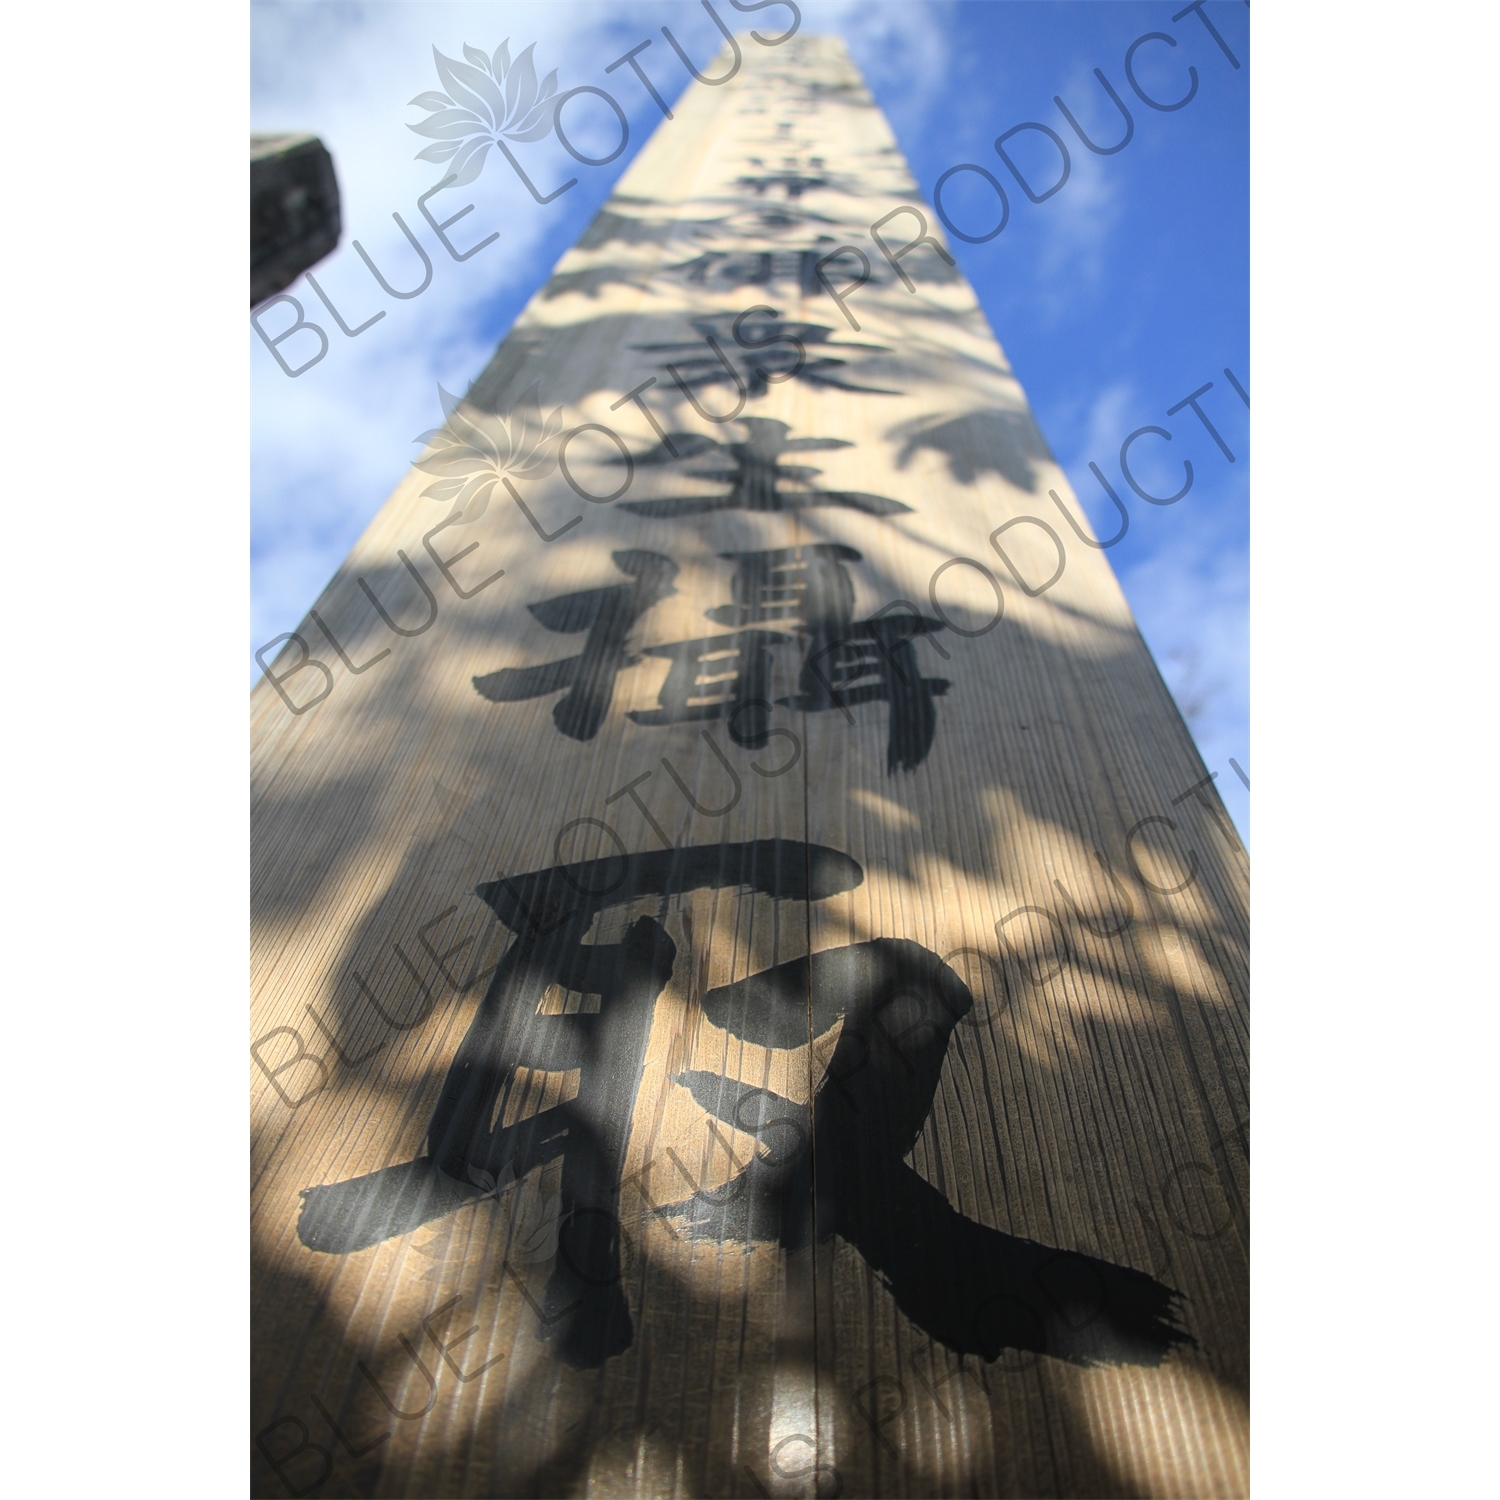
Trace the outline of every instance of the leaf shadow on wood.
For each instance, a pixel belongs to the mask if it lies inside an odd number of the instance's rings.
[[[1028,410],[990,408],[953,415],[938,414],[903,422],[892,429],[887,437],[903,444],[895,460],[898,468],[905,470],[918,450],[927,449],[942,454],[955,481],[971,485],[985,472],[993,472],[1018,489],[1033,494],[1038,488],[1035,461],[1052,462],[1052,455]]]
[[[935,1126],[925,1127],[900,1174],[909,1221],[935,1233],[953,1216],[1021,1244],[1068,1245],[1064,1268],[1083,1276],[1094,1274],[1093,1263],[1153,1268],[1153,1281],[1165,1277],[1174,1285],[1201,1286],[1205,1261],[1223,1250],[1241,1255],[1246,1233],[1242,1167],[1235,1141],[1243,1107],[1232,1065],[1234,1048],[1242,1043],[1240,1016],[1224,1016],[1225,1038],[1217,1049],[1204,1041],[1201,998],[1174,979],[1160,953],[1159,925],[1174,923],[1199,950],[1221,986],[1232,990],[1233,953],[1243,941],[1243,921],[1225,881],[1226,867],[1243,858],[1243,849],[1214,824],[1214,813],[1191,801],[1185,809],[1172,809],[1201,853],[1202,910],[1185,915],[1172,901],[1159,898],[1136,882],[1130,888],[1139,913],[1119,936],[1107,935],[1123,919],[1106,882],[1091,890],[1070,882],[1069,907],[1049,891],[1041,893],[1067,936],[1033,952],[1021,939],[1017,954],[998,944],[995,961],[1007,976],[1002,987],[1010,1015],[1023,1014],[1029,996],[1040,1006],[1051,1005],[1049,986],[1065,986],[1070,997],[1124,992],[1138,999],[1128,1020],[1071,1017],[1062,1011],[1036,1019],[1036,1026],[1063,1035],[1103,1078],[1106,1095],[1123,1113],[1151,1094],[1161,1072],[1153,1058],[1168,1056],[1178,1073],[1178,1094],[1197,1103],[1185,1130],[1208,1175],[1198,1196],[1208,1215],[1192,1234],[1204,1234],[1216,1222],[1207,1194],[1215,1188],[1232,1210],[1233,1230],[1209,1250],[1196,1250],[1193,1235],[1165,1230],[1164,1251],[1170,1265],[1160,1265],[1151,1225],[1131,1220],[1136,1211],[1127,1204],[1118,1218],[1102,1219],[1092,1242],[1086,1225],[1047,1230],[1046,1191],[1007,1179],[1009,1155],[1040,1151],[1023,1122],[1004,1116],[1003,1098],[1018,1091],[1029,1100],[1067,1086],[1072,1076],[1041,1047],[1030,1057],[1020,1035],[1006,1035],[1005,1020],[987,1012],[984,1025],[987,1042],[964,1030],[941,1062],[932,1111],[954,1113],[949,1091],[955,1073],[976,1069],[997,1103],[985,1119],[968,1118],[964,1129],[990,1133],[1002,1146],[969,1145],[965,1165],[933,1149]],[[1110,747],[1079,736],[1069,702],[1100,700],[1127,707],[1133,702],[1153,712],[1172,712],[1159,677],[1143,669],[1118,681],[1118,663],[1105,652],[1072,649],[1057,638],[1007,617],[987,641],[961,648],[986,653],[989,678],[974,670],[962,674],[973,682],[987,681],[997,706],[993,738],[996,754],[984,777],[967,786],[977,804],[988,792],[1004,792],[1039,831],[1065,841],[1094,841],[1116,871],[1128,868],[1130,854],[1124,829],[1137,817],[1165,809],[1127,806],[1112,788]],[[690,1342],[736,1312],[670,1261],[652,1253],[650,1235],[670,1220],[644,1224],[640,1244],[626,1250],[627,1277],[650,1278],[661,1291],[661,1336],[643,1326],[630,1346],[608,1360],[597,1384],[586,1370],[558,1373],[563,1361],[552,1361],[553,1379],[566,1382],[581,1415],[568,1418],[573,1427],[553,1425],[543,1385],[524,1401],[490,1394],[477,1406],[440,1407],[437,1420],[466,1431],[473,1425],[493,1427],[528,1410],[546,1413],[545,1438],[539,1438],[525,1462],[506,1469],[502,1458],[487,1459],[501,1475],[495,1493],[567,1493],[587,1470],[596,1444],[630,1436],[641,1441],[657,1415],[633,1417],[618,1432],[603,1431],[588,1414],[604,1386],[620,1394],[649,1367],[669,1385],[667,1370],[693,1368],[694,1379],[712,1378],[712,1363],[693,1365],[697,1352],[671,1346],[675,1337]],[[333,998],[325,1012],[344,1052],[357,1057],[379,1039],[381,1023],[358,991],[344,981],[356,962],[389,1006],[392,983],[403,985],[412,998],[392,1013],[407,1021],[427,1000],[389,951],[393,941],[405,941],[427,984],[446,994],[446,988],[409,934],[447,901],[471,900],[472,878],[465,884],[454,877],[477,862],[492,873],[497,868],[483,846],[493,848],[494,833],[479,826],[489,816],[483,803],[456,818],[439,818],[442,827],[412,839],[402,861],[328,967]],[[260,853],[257,878],[269,882],[269,892],[298,883],[297,869],[310,869],[313,888],[329,887],[352,861],[377,855],[375,821],[364,806],[382,791],[379,745],[398,723],[374,709],[355,714],[356,740],[335,774],[344,777],[342,797],[355,812],[337,834],[320,825],[313,857],[292,848]],[[966,1328],[948,1311],[923,1308],[921,1280],[905,1275],[900,1258],[913,1252],[892,1235],[888,1224],[860,1222],[868,1216],[851,1209],[852,1239],[874,1252],[865,1262],[890,1307],[912,1328],[959,1323],[949,1334],[961,1347],[965,1337],[985,1341],[984,1326]],[[1029,754],[1071,765],[1082,756],[1092,800],[1080,809],[1077,826],[1066,826],[1026,770]],[[495,752],[493,739],[481,733],[461,739],[454,751],[432,761],[432,775],[460,785],[484,786],[503,779],[507,761]],[[367,573],[380,597],[392,600],[396,619],[418,623],[421,608],[417,590],[398,565]],[[404,1100],[403,1140],[421,1124],[441,1087],[442,1072],[429,1069],[395,1092]],[[421,703],[423,676],[430,670],[421,650],[409,650],[383,664],[399,681],[386,702]],[[1139,1180],[1133,1162],[1102,1142],[1098,1148],[1119,1177],[1121,1197],[1142,1201],[1161,1219],[1160,1184]],[[261,805],[297,823],[313,816],[315,793],[271,781]],[[472,1002],[449,1003],[432,1024],[443,1029],[423,1044],[448,1057],[472,1012]],[[500,1270],[492,1325],[497,1330],[520,1327],[498,1320],[527,1316],[528,1303]],[[980,843],[945,850],[956,868],[992,881],[997,873]],[[943,1493],[946,1479],[914,1458],[906,1461],[905,1482],[919,1493]],[[302,1116],[307,1125],[337,1132],[340,1109],[362,1097],[359,1089],[331,1091],[327,1117]],[[367,1361],[391,1393],[413,1368],[398,1348],[383,1365],[372,1356]],[[1238,1351],[1210,1349],[1202,1354],[1231,1385],[1243,1383],[1243,1362]],[[704,1247],[721,1264],[744,1254],[734,1237],[710,1233]],[[911,881],[923,876],[912,846],[892,850],[889,867]],[[404,1033],[364,1066],[359,1079],[383,1077],[404,1039]],[[1003,1182],[976,1202],[970,1195],[965,1179],[984,1178],[990,1157]],[[1131,645],[1135,638],[1131,629],[1092,622],[1071,607],[1057,608],[1099,628],[1100,637]],[[511,645],[499,630],[475,633],[495,660]],[[480,847],[459,856],[454,853],[454,829],[466,827]],[[1203,772],[1188,751],[1178,750],[1185,787]],[[685,766],[690,736],[660,743]],[[467,960],[486,945],[476,942],[454,969],[462,977],[483,967]],[[847,1438],[873,1452],[880,1445],[855,1425]],[[1066,1141],[1091,1143],[1086,1122],[1067,1131]],[[701,1202],[674,1221],[685,1232],[703,1208]],[[1066,965],[1067,979],[1036,978],[1059,961]],[[769,1413],[764,1429],[746,1427],[746,1453],[769,1427]],[[1018,697],[1016,683],[1044,684],[1031,698]],[[463,1188],[461,1213],[471,1213],[478,1194]],[[397,1406],[414,1409],[423,1398],[419,1382],[413,1402],[398,1394]],[[379,973],[364,958],[375,949],[386,955]],[[838,1225],[844,1209],[834,1202],[824,1219]],[[853,1159],[846,1176],[869,1172],[868,1163]],[[903,1088],[899,1070],[896,1084],[884,1093],[899,1101]],[[844,1147],[832,1140],[824,1148],[833,1161]],[[704,1472],[704,1488],[729,1479]],[[964,1233],[946,1236],[962,1255]],[[1084,1305],[1073,1295],[1064,1288],[1063,1306]],[[273,1380],[278,1367],[266,1360],[263,1379]],[[610,1406],[615,1414],[630,1403],[621,1394]],[[1202,1327],[1190,1301],[1188,1328]],[[535,1287],[537,1305],[546,1309],[545,1288]],[[373,1245],[355,1253],[374,1256],[387,1252]],[[346,1432],[367,1431],[352,1415]],[[871,564],[877,590],[888,584]],[[1037,1492],[1037,1482],[1033,1477],[1019,1492]],[[927,1420],[937,1423],[936,1409],[923,1406]],[[345,1410],[324,1391],[336,1416]],[[278,1259],[271,1279],[283,1274],[284,1259]],[[815,795],[832,795],[836,788],[814,787]],[[659,1442],[671,1442],[672,1428],[664,1427]],[[847,1057],[834,1070],[841,1075],[849,1073]],[[365,1390],[356,1369],[351,1389]],[[482,954],[485,964],[499,957],[492,949]],[[1073,1321],[1088,1321],[1086,1312],[1074,1312]],[[823,1212],[809,1197],[809,1213]],[[1189,1266],[1191,1277],[1182,1276],[1179,1266]],[[965,453],[967,439],[954,445]]]

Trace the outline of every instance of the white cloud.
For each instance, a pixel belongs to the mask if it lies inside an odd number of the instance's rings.
[[[339,248],[312,273],[351,327],[382,310],[382,319],[352,341],[339,332],[304,277],[287,289],[331,340],[326,358],[290,380],[249,330],[252,371],[252,638],[256,646],[295,626],[417,453],[409,439],[440,422],[436,386],[462,391],[490,357],[497,341],[486,313],[498,294],[530,291],[551,269],[542,247],[552,221],[501,160],[459,195],[445,194],[430,203],[440,220],[470,201],[476,206],[449,233],[462,249],[499,230],[500,239],[460,265],[443,253],[416,209],[416,198],[439,180],[442,170],[413,158],[429,142],[406,128],[425,114],[406,103],[418,93],[442,88],[433,64],[433,45],[454,58],[466,41],[490,50],[509,35],[515,51],[534,41],[541,72],[558,67],[562,88],[589,79],[626,47],[594,57],[627,22],[618,9],[601,4],[476,6],[439,4],[419,6],[256,5],[252,30],[252,130],[313,130],[332,151],[338,173],[344,229]],[[399,212],[433,262],[431,284],[418,299],[396,301],[381,292],[354,247],[355,239],[398,290],[419,285],[423,268],[392,213]],[[293,368],[318,350],[315,336],[301,333],[280,347]],[[292,309],[281,303],[264,317],[271,335],[292,323]]]
[[[830,0],[803,5],[804,29],[842,35],[871,90],[878,99],[899,142],[919,137],[929,112],[951,82],[951,46],[946,23],[952,6],[935,4],[893,6],[869,3],[865,0]]]
[[[1070,174],[1064,188],[1038,208],[1036,224],[1040,245],[1033,272],[1040,304],[1053,319],[1073,310],[1079,297],[1094,293],[1106,277],[1111,236],[1124,215],[1119,158],[1101,156],[1087,149],[1061,117],[1048,119],[1063,140],[1069,154]],[[1117,143],[1124,123],[1104,94],[1090,68],[1080,63],[1058,92],[1090,139],[1104,146]]]
[[[1121,433],[1128,431],[1132,407],[1139,409],[1139,401],[1133,382],[1115,382],[1100,392],[1089,408],[1078,465],[1085,466],[1090,459],[1113,452]]]
[[[1104,275],[1109,237],[1123,214],[1119,191],[1119,173],[1109,173],[1104,160],[1073,145],[1070,149],[1072,167],[1067,185],[1047,207],[1053,209],[1040,219],[1044,247],[1037,267],[1044,285],[1050,283],[1055,297],[1064,283],[1097,287]]]
[[[1225,514],[1231,496],[1206,493],[1194,488],[1199,510],[1164,534],[1152,553],[1121,570],[1121,582],[1143,635],[1209,769],[1220,773],[1218,787],[1242,836],[1248,837],[1248,800],[1229,764],[1231,756],[1248,772],[1249,720],[1249,610],[1248,547],[1228,541]]]

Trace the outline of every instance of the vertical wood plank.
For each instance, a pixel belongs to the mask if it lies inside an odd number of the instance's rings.
[[[320,664],[254,691],[252,1207],[255,1491],[382,1494],[1239,1493],[1247,1485],[1247,862],[1102,554],[1069,528],[1087,525],[965,280],[929,244],[905,257],[909,291],[868,236],[871,223],[918,198],[888,129],[839,43],[801,35],[771,53],[742,38],[744,70],[726,87],[690,89],[371,526],[297,632]],[[439,532],[454,497],[425,498],[444,450],[499,434],[526,459]],[[871,273],[841,312],[815,273],[839,244],[862,245]],[[538,436],[554,410],[574,481],[607,504],[581,499]]]

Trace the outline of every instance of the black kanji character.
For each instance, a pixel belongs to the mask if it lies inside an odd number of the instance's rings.
[[[616,675],[629,664],[625,638],[638,619],[658,601],[676,592],[672,582],[679,568],[669,559],[653,552],[629,550],[611,554],[616,566],[632,577],[633,583],[581,591],[530,605],[529,610],[546,629],[563,633],[589,632],[582,652],[578,656],[527,668],[508,668],[471,679],[480,695],[494,702],[516,702],[567,689],[567,694],[553,709],[553,719],[560,733],[584,742],[595,737],[611,702]]]
[[[918,637],[944,628],[938,620],[924,617],[903,600],[866,622],[853,620],[855,591],[845,563],[862,560],[857,550],[837,544],[816,544],[804,547],[724,555],[737,563],[733,584],[734,603],[707,611],[711,619],[730,625],[791,624],[810,637],[799,678],[800,696],[777,700],[801,712],[838,708],[852,721],[847,705],[882,700],[891,705],[887,771],[919,766],[930,750],[937,724],[933,697],[945,694],[951,684],[946,679],[922,677],[913,642]]]
[[[717,282],[731,287],[770,284],[773,274],[772,252],[764,251],[732,256],[725,252],[708,251],[688,261],[668,266],[666,270],[686,272],[685,280],[692,284],[706,285],[710,276]]]
[[[644,648],[644,654],[669,660],[672,665],[658,695],[658,709],[631,711],[627,716],[640,725],[659,725],[728,718],[729,734],[736,744],[749,749],[760,749],[768,742],[771,705],[769,699],[770,647],[791,642],[791,637],[771,631],[749,630],[732,633]]]
[[[793,170],[740,176],[736,181],[737,186],[749,188],[759,196],[774,188],[780,188],[789,200],[796,200],[805,192],[828,187],[830,182],[825,175],[810,176]]]
[[[820,235],[820,244],[812,248],[766,250],[735,255],[721,251],[707,251],[690,260],[667,267],[668,271],[682,272],[688,283],[729,291],[748,285],[772,285],[784,282],[795,283],[802,297],[826,295],[826,289],[817,277],[816,264],[838,243],[832,236]],[[823,343],[835,330],[817,325],[796,325],[798,336],[808,342]],[[761,219],[789,225],[795,222],[774,211],[761,214]],[[884,349],[879,346],[844,344],[831,346],[837,348]],[[716,329],[720,320],[703,320]],[[831,367],[838,361],[824,360],[824,365]]]
[[[1180,1325],[1180,1295],[1144,1273],[1094,1257],[1008,1235],[966,1217],[906,1162],[928,1119],[954,1028],[972,1010],[973,996],[958,976],[932,952],[909,940],[878,939],[815,953],[707,992],[700,1001],[706,1017],[736,1037],[766,1048],[792,1048],[843,1023],[814,1097],[810,1135],[806,1105],[728,1077],[694,1070],[674,1076],[709,1114],[756,1138],[766,1149],[725,1187],[656,1211],[683,1220],[696,1238],[776,1242],[790,1252],[837,1235],[861,1253],[910,1320],[949,1349],[994,1361],[1006,1348],[1031,1351],[1080,1364],[1122,1363],[1158,1364],[1175,1345],[1195,1343]]]
[[[819,155],[808,158],[805,167],[797,156],[783,157],[781,169],[767,169],[761,158],[749,158],[750,164],[760,169],[757,173],[741,175],[736,181],[736,186],[749,189],[759,197],[779,188],[789,202],[800,199],[803,193],[848,185],[836,182],[833,175],[825,171],[825,159]]]
[[[848,361],[820,351],[825,349],[891,353],[888,346],[831,341],[838,330],[824,325],[767,318],[712,317],[692,320],[699,340],[631,346],[641,351],[665,354],[661,366],[688,392],[726,383],[744,389],[752,400],[766,395],[769,384],[794,378],[812,385],[868,394],[899,395],[897,390],[856,383],[842,375]],[[764,284],[785,278],[773,276],[776,260],[768,252],[750,265],[742,259],[719,268],[720,273],[740,275],[736,284]],[[742,349],[768,348],[766,354],[752,353],[746,361],[749,372],[743,377],[711,348],[704,353],[707,339],[721,350],[730,346],[735,322],[741,328]],[[802,295],[816,295],[821,287],[807,288],[819,252],[806,252],[791,264],[789,272],[802,280]],[[799,355],[786,342],[791,339],[804,346]],[[809,359],[806,347],[811,344],[817,352]],[[743,274],[753,268],[754,276]]]
[[[759,1047],[794,1050],[842,1025],[810,1107],[730,1077],[690,1070],[674,1077],[709,1114],[752,1136],[763,1149],[730,1184],[651,1211],[683,1222],[694,1237],[774,1242],[791,1251],[838,1234],[861,1252],[911,1320],[949,1348],[993,1359],[1009,1347],[1079,1362],[1159,1362],[1175,1344],[1192,1342],[1177,1324],[1178,1293],[1129,1267],[1006,1235],[968,1218],[905,1163],[931,1110],[953,1029],[974,1006],[969,988],[935,954],[907,940],[878,939],[812,954],[703,994],[702,1011],[716,1025]],[[864,880],[858,863],[828,847],[771,839],[619,856],[557,867],[482,886],[478,892],[515,936],[451,1066],[427,1131],[428,1155],[368,1176],[304,1190],[298,1235],[309,1249],[340,1255],[362,1250],[450,1213],[504,1174],[518,1177],[560,1154],[563,1158],[557,1254],[539,1311],[541,1332],[574,1367],[596,1367],[634,1342],[633,1317],[621,1286],[621,1176],[657,998],[672,974],[677,948],[658,921],[640,916],[617,944],[582,941],[600,912],[648,897],[737,888],[804,903],[850,891]],[[522,1120],[504,1123],[506,1093],[522,1068],[579,1069],[578,1095]],[[600,997],[595,1013],[537,1014],[551,984]]]
[[[952,684],[946,678],[923,678],[912,642],[919,636],[943,629],[942,623],[903,606],[909,611],[815,629],[805,655],[799,679],[800,695],[777,700],[789,707],[809,713],[837,707],[851,723],[848,705],[882,700],[890,705],[887,772],[915,769],[928,756],[936,731],[935,697],[945,695]]]
[[[712,453],[730,459],[732,467],[689,470],[691,478],[724,482],[730,486],[728,493],[621,502],[622,508],[641,515],[674,519],[723,510],[788,511],[819,507],[845,507],[880,517],[909,512],[911,507],[887,497],[857,492],[817,489],[809,484],[821,471],[815,467],[780,463],[782,454],[839,449],[853,446],[848,441],[830,438],[788,438],[791,427],[783,421],[761,418],[740,418],[740,423],[749,433],[745,442],[721,443],[709,437],[686,433],[670,433],[666,440],[635,461],[638,466],[659,465]]]
[[[720,623],[739,626],[767,623],[789,623],[807,630],[845,625],[852,619],[855,598],[853,582],[844,563],[862,561],[859,551],[839,544],[813,544],[808,546],[720,555],[737,564],[732,584],[733,603],[707,610],[708,617]]]
[[[564,1361],[590,1368],[631,1345],[634,1325],[620,1283],[620,1179],[657,999],[671,976],[677,949],[660,922],[641,916],[618,943],[583,942],[600,911],[648,897],[737,888],[804,903],[850,890],[864,879],[858,863],[836,850],[789,840],[768,839],[605,858],[543,870],[481,886],[477,892],[515,936],[451,1065],[429,1124],[425,1157],[368,1176],[305,1190],[297,1232],[309,1249],[344,1255],[408,1232],[459,1207],[509,1170],[517,1178],[559,1154],[563,1157],[557,1257],[540,1308],[543,1336],[553,1339]],[[579,1069],[578,1094],[524,1119],[504,1124],[503,1102],[519,1068],[564,1071]],[[537,1014],[551,985],[600,997],[594,1013]]]

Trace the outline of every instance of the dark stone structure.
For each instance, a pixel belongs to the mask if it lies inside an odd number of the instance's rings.
[[[251,307],[288,286],[296,277],[331,252],[338,243],[341,226],[339,192],[331,156],[318,137],[305,134],[251,135]]]

